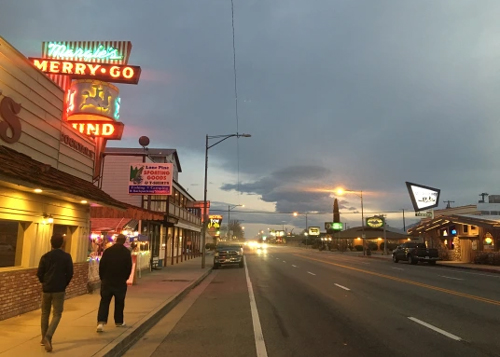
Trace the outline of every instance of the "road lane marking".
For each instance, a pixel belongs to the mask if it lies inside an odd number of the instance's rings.
[[[275,258],[278,260],[279,260],[279,258]]]
[[[286,263],[286,261],[283,261],[283,263]]]
[[[317,275],[313,273],[308,271],[308,273],[312,275]]]
[[[391,269],[399,270],[403,271],[405,269],[401,268],[398,268],[394,267]]]
[[[297,268],[297,266],[293,265],[292,266],[292,267]]]
[[[359,262],[362,264],[368,265],[371,263],[363,262]]]
[[[350,291],[350,289],[344,286],[340,285],[336,283],[334,285],[340,288],[345,290]]]
[[[476,273],[460,271],[456,271],[456,273],[460,273],[476,275],[483,276],[491,277],[496,278],[500,278],[500,275],[492,275],[488,274]]]
[[[311,260],[316,261],[335,266],[364,273],[384,278],[391,280],[400,282],[425,288],[432,290],[439,291],[448,294],[482,302],[498,306],[500,306],[500,301],[482,297],[480,296],[463,293],[456,291],[442,288],[435,286],[422,283],[410,280],[374,272],[358,268],[335,263],[299,254],[293,254],[296,256]]]
[[[439,275],[439,276],[444,278],[456,280],[463,281],[464,279],[457,278],[453,277],[443,276]]]
[[[256,357],[267,357],[267,351],[260,321],[256,302],[251,281],[249,275],[247,265],[246,263],[244,266],[250,302],[251,311],[253,326],[256,350]]]
[[[408,319],[419,324],[435,331],[447,337],[457,341],[461,341],[463,339],[459,337],[441,329],[437,327],[420,320],[413,317],[408,317]]]

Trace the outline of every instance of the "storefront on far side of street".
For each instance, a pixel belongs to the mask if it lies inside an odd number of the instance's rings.
[[[74,265],[74,277],[67,290],[67,298],[86,293],[88,280],[88,238],[90,231],[90,206],[107,206],[125,210],[123,204],[109,196],[93,184],[95,152],[95,142],[77,131],[63,121],[64,91],[30,63],[28,59],[0,36],[0,124],[0,171],[0,302],[0,320],[40,308],[41,287],[35,274],[41,256],[51,249],[50,238],[55,232],[65,236],[64,250],[71,254]]]

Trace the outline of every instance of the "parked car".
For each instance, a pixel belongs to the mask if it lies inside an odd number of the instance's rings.
[[[394,262],[396,263],[400,260],[407,261],[411,264],[416,264],[424,261],[430,264],[435,264],[437,260],[440,260],[438,250],[433,248],[427,248],[425,243],[405,243],[398,246],[393,252],[392,257]]]
[[[223,266],[232,265],[237,265],[241,268],[245,267],[244,266],[244,259],[243,250],[242,246],[238,245],[229,245],[217,245],[215,249],[214,258],[214,263],[213,268],[217,269]]]

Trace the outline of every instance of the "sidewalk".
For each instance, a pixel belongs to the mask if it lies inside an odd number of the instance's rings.
[[[126,328],[115,328],[113,319],[114,303],[110,306],[110,318],[103,333],[96,333],[97,320],[97,311],[100,299],[99,291],[66,300],[63,315],[60,323],[53,338],[53,355],[77,357],[82,356],[119,356],[121,350],[133,343],[181,300],[192,288],[198,284],[211,272],[212,265],[209,253],[206,258],[206,268],[201,270],[201,257],[145,274],[138,280],[137,284],[128,288],[125,306],[125,316]],[[40,309],[0,322],[0,357],[37,356],[46,356],[47,352],[40,345],[41,336],[40,331]]]

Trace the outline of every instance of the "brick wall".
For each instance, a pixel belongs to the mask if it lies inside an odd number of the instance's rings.
[[[37,268],[30,269],[22,269],[10,271],[0,272],[0,320],[2,320],[22,314],[40,308],[41,294],[41,286],[36,275]],[[74,276],[66,291],[66,298],[69,298],[87,293],[88,269],[88,263],[74,263]]]

